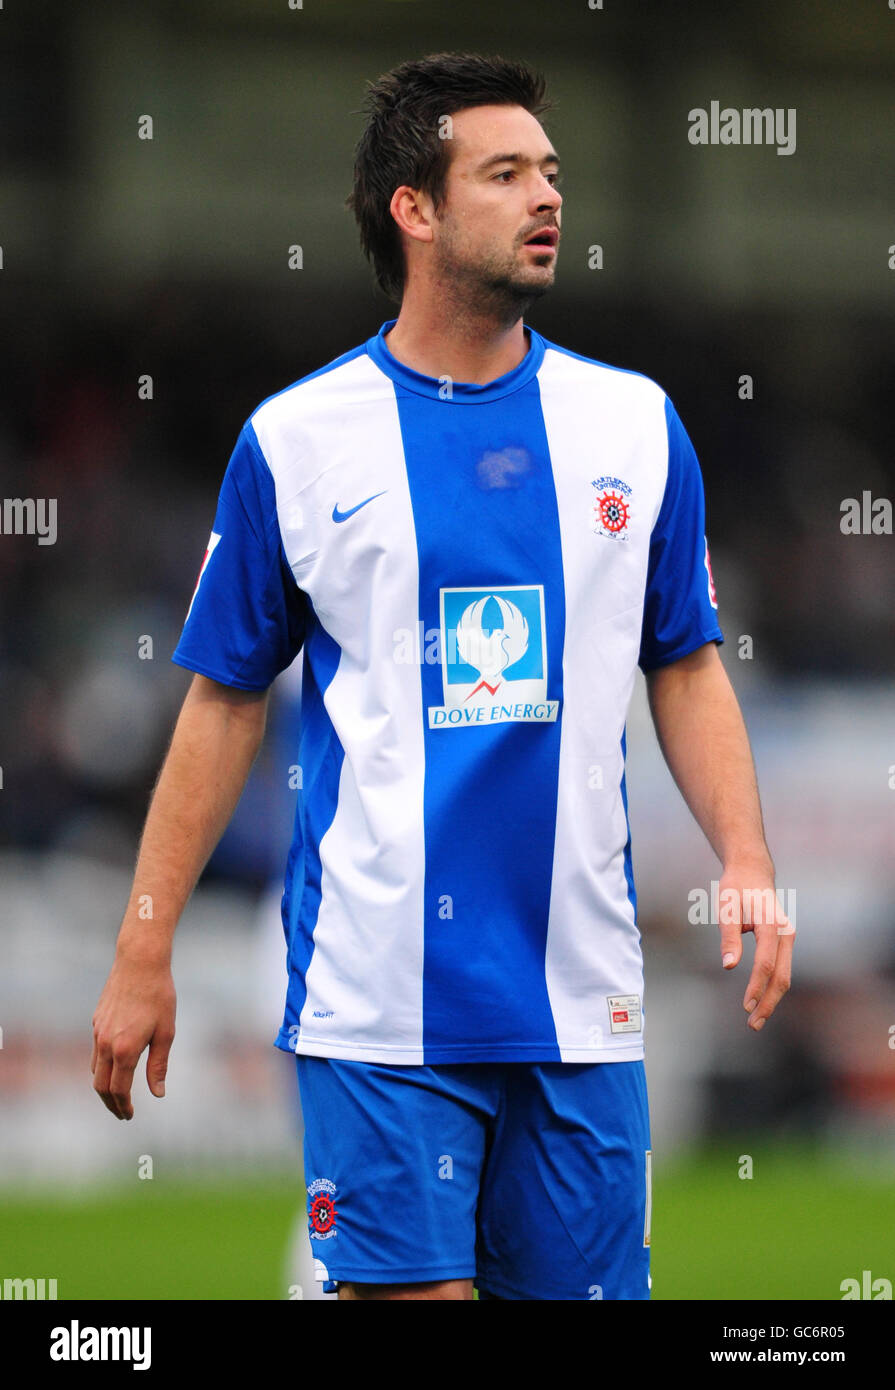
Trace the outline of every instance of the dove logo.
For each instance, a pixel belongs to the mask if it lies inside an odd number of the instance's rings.
[[[443,705],[428,708],[429,728],[453,728],[508,722],[555,722],[560,701],[547,699],[547,659],[543,585],[494,588],[441,588],[440,593],[440,641]]]

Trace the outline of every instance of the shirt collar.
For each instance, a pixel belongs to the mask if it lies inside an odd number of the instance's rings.
[[[445,382],[421,373],[401,362],[391,353],[384,340],[398,319],[392,319],[384,322],[378,333],[367,341],[366,350],[378,367],[394,381],[414,393],[465,404],[477,403],[493,400],[517,391],[535,376],[543,360],[546,345],[544,339],[530,326],[522,324],[531,338],[528,351],[519,364],[509,372],[485,384],[452,382],[450,396],[444,396]]]

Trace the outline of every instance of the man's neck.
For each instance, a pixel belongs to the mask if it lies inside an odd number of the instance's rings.
[[[496,314],[483,310],[457,312],[457,306],[449,303],[433,304],[405,294],[396,323],[383,340],[395,359],[414,370],[437,379],[448,377],[453,381],[484,385],[513,370],[526,356],[529,345],[521,314],[511,322],[502,321]]]

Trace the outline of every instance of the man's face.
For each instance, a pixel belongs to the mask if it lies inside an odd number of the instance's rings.
[[[520,301],[532,300],[553,286],[559,237],[561,197],[556,187],[559,160],[538,120],[519,106],[490,105],[463,109],[452,117],[453,132],[445,201],[433,222],[435,270],[455,284],[465,280],[468,287]],[[539,233],[543,244],[531,244]]]

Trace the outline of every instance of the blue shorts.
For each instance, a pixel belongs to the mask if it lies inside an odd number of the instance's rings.
[[[375,1064],[296,1055],[297,1073],[305,1129],[304,1156],[311,1247],[330,1288],[339,1282],[382,1284],[473,1278],[482,1298],[545,1300],[649,1299],[650,1137],[644,1062],[590,1063],[477,1063],[431,1066]]]

